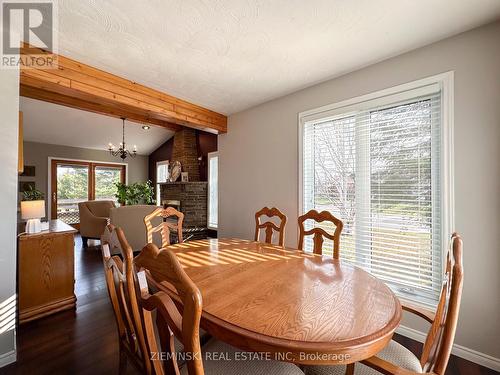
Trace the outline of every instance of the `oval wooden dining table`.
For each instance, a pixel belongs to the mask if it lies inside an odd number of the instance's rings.
[[[380,280],[361,269],[328,256],[317,255],[257,242],[238,239],[210,239],[189,242],[168,246],[175,252],[188,275],[201,290],[203,301],[201,327],[217,338],[242,350],[263,353],[271,353],[274,359],[301,364],[346,364],[369,358],[386,346],[401,321],[401,305],[394,293]],[[168,283],[150,280],[160,289],[170,294],[175,295]]]

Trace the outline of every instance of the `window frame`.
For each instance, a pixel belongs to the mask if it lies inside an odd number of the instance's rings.
[[[441,273],[444,274],[445,261],[448,241],[455,227],[454,206],[454,139],[453,135],[454,121],[454,106],[453,91],[454,71],[444,73],[399,85],[306,111],[300,112],[298,118],[298,216],[304,214],[304,131],[306,124],[319,119],[325,120],[342,117],[346,117],[350,114],[379,105],[385,105],[410,99],[420,95],[424,95],[438,86],[441,91],[441,101],[442,120],[440,132],[441,142],[440,178],[441,188],[440,197],[442,205],[441,214],[442,219],[441,226],[441,234],[443,241],[441,252]],[[429,307],[436,307],[437,301],[426,300],[406,294],[402,294],[395,291],[400,297],[414,301],[418,305]]]
[[[169,160],[160,160],[162,161],[157,161],[155,165],[155,183],[156,181],[155,192],[156,204],[161,207],[161,195],[160,188],[159,184],[165,182],[159,182],[158,179],[158,167],[162,165],[169,165]]]
[[[214,226],[216,227],[210,225],[210,215],[211,211],[210,209],[211,205],[210,190],[210,173],[211,175],[210,161],[211,159],[216,157],[217,159],[218,166],[217,167],[219,171],[219,153],[220,152],[217,151],[213,152],[209,152],[207,155],[207,168],[208,166],[207,175],[207,189],[208,187],[207,196],[207,228],[211,230],[218,230],[218,226],[219,218],[218,211],[217,214],[217,226]],[[219,192],[219,179],[217,179],[217,193]],[[217,203],[219,202],[219,198],[217,194]]]
[[[53,196],[52,175],[52,168],[53,161],[58,162],[68,162],[68,164],[74,163],[75,164],[89,164],[89,169],[91,164],[103,166],[101,165],[119,166],[123,167],[124,172],[124,183],[128,185],[129,167],[128,163],[124,162],[101,161],[97,160],[76,159],[72,158],[66,158],[51,156],[47,157],[47,195],[46,200],[48,200],[47,206],[47,218],[51,218],[53,210],[52,205]],[[90,177],[90,169],[89,170],[89,179]]]

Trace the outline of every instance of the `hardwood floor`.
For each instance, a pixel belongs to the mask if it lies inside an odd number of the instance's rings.
[[[83,250],[80,237],[76,235],[75,254],[75,265],[77,305],[76,311],[68,311],[25,324],[18,328],[18,361],[0,370],[1,374],[118,374],[118,341],[115,323],[105,284],[101,255],[99,247],[93,247]],[[446,374],[471,375],[491,375],[499,373],[452,355]],[[422,345],[415,341],[397,334],[395,339],[419,355]],[[135,369],[129,366],[127,374],[136,374]]]
[[[18,362],[0,370],[0,373],[11,374],[113,374],[118,373],[118,342],[116,326],[105,283],[100,248],[92,246],[83,251],[80,236],[75,237],[75,275],[76,279],[75,292],[77,296],[77,306],[76,311],[66,311],[32,322],[21,325],[18,329]]]

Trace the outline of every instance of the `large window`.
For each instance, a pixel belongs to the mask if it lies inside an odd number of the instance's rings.
[[[218,227],[218,152],[213,152],[208,154],[208,221],[207,225],[209,229],[214,229],[215,231]]]
[[[59,219],[68,224],[75,225],[79,225],[79,218],[78,203],[90,200],[112,200],[118,205],[116,194],[117,190],[116,183],[120,182],[124,183],[126,179],[126,166],[122,164],[107,163],[84,161],[51,159],[51,170],[50,174],[51,192],[51,203],[50,210],[52,219]]]
[[[449,150],[448,119],[444,117],[444,96],[446,75],[435,79],[429,79],[306,113],[301,115],[301,170],[302,182],[300,204],[302,213],[312,209],[329,211],[344,222],[340,248],[341,258],[364,268],[391,285],[398,294],[430,304],[435,303],[440,291],[442,275],[442,255],[450,230],[451,222],[448,195],[452,193],[446,176],[449,171],[449,158],[445,155]],[[332,243],[325,248],[332,251]],[[313,246],[306,243],[306,249]],[[317,224],[305,223],[310,226]]]
[[[169,162],[170,161],[166,160],[165,161],[161,161],[156,163],[156,199],[157,205],[162,205],[161,198],[160,185],[158,184],[167,182],[169,178]]]

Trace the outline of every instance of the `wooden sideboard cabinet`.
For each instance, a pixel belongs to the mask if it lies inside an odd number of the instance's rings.
[[[58,312],[76,307],[76,298],[74,292],[74,237],[75,229],[59,220],[50,220],[49,229],[36,234],[23,234],[19,235],[18,256],[19,318],[20,324]]]

